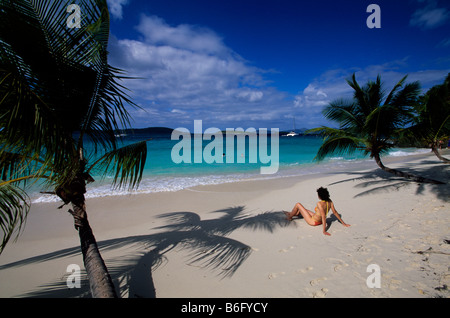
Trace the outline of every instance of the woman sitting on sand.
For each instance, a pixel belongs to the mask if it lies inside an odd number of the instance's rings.
[[[285,212],[287,219],[291,221],[294,216],[301,214],[307,223],[312,226],[317,226],[323,223],[323,234],[331,236],[326,230],[326,218],[329,211],[330,207],[336,217],[345,227],[349,227],[350,225],[345,223],[341,218],[337,212],[332,201],[331,201],[329,193],[326,188],[320,187],[322,188],[317,189],[318,195],[320,200],[315,208],[315,213],[311,211],[306,209],[301,203],[297,203],[294,207],[291,213]]]

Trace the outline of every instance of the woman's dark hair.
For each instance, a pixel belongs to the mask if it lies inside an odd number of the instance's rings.
[[[326,201],[330,201],[330,195],[327,189],[328,188],[319,187],[321,188],[317,189],[317,192],[320,199]]]

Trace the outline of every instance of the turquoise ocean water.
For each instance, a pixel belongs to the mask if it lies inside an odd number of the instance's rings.
[[[275,174],[261,174],[261,167],[269,167],[271,162],[264,162],[258,157],[262,151],[259,144],[255,147],[249,147],[250,139],[246,136],[245,149],[237,148],[238,144],[236,138],[234,144],[234,164],[226,156],[228,150],[224,133],[223,138],[223,148],[213,149],[221,152],[223,163],[208,163],[203,160],[199,163],[194,163],[194,137],[191,138],[191,163],[175,163],[172,157],[172,150],[181,140],[171,140],[171,133],[137,133],[123,135],[123,145],[143,140],[152,139],[147,142],[148,152],[143,178],[139,188],[131,192],[127,189],[111,189],[111,175],[101,178],[93,174],[96,181],[88,186],[87,198],[144,193],[150,193],[168,191],[176,191],[197,186],[235,182],[246,180],[280,178],[294,176],[303,176],[316,173],[348,169],[357,163],[372,160],[361,153],[356,153],[349,155],[331,156],[320,163],[315,162],[314,158],[322,142],[322,137],[307,135],[300,135],[293,137],[285,137],[281,132],[278,139],[279,167]],[[388,156],[400,156],[428,152],[428,149],[404,148],[400,149],[392,149]],[[42,194],[35,190],[31,194],[32,202],[49,202],[58,201],[55,196]],[[209,153],[215,155],[215,151],[210,152],[213,144],[211,140],[203,140],[201,153]],[[267,155],[269,159],[274,141],[269,134],[267,138]],[[251,163],[252,149],[257,159],[256,162]],[[242,162],[238,164],[238,156]],[[272,154],[272,161],[276,158]]]

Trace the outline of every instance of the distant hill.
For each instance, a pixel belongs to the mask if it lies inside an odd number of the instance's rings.
[[[173,129],[165,127],[150,127],[146,128],[135,128],[123,130],[120,131],[120,133],[133,134],[171,134],[173,130]]]
[[[304,135],[305,133],[308,129],[309,128],[302,128],[298,129],[295,129],[295,132],[301,135]],[[292,131],[293,130],[283,130],[285,131],[280,131],[280,135],[286,134]]]
[[[136,135],[158,135],[162,136],[171,135],[174,129],[166,127],[149,127],[145,128],[134,128],[123,130],[121,130],[117,131],[117,134]],[[302,129],[297,129],[294,131],[300,135],[304,135],[305,131],[309,130],[306,128],[300,128]],[[280,136],[284,135],[290,132],[292,130],[287,130],[285,131],[281,131],[279,132]],[[221,131],[224,135],[227,131]],[[267,132],[270,134],[270,131]]]

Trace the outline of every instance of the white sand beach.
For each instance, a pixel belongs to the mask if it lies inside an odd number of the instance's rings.
[[[417,184],[381,171],[373,161],[367,161],[350,171],[337,171],[303,177],[250,181],[192,188],[183,191],[89,199],[87,205],[89,219],[103,256],[121,297],[194,298],[198,297],[271,298],[350,297],[449,297],[450,273],[450,185]],[[67,265],[76,264],[83,268],[78,236],[66,207],[58,211],[58,203],[33,204],[24,232],[16,242],[11,242],[0,257],[0,297],[89,297],[87,281],[82,277],[81,288],[69,289],[66,282],[71,272],[67,272]],[[327,187],[338,212],[351,227],[344,227],[333,216],[328,218],[330,236],[323,235],[321,226],[311,227],[302,219],[286,221],[282,210],[290,210],[297,201],[312,211],[318,200],[316,190],[319,186]],[[450,178],[450,166],[443,164],[431,153],[383,160],[387,166],[448,182]],[[380,288],[368,286],[366,280],[373,272],[366,272],[370,264],[376,264],[380,270]]]

